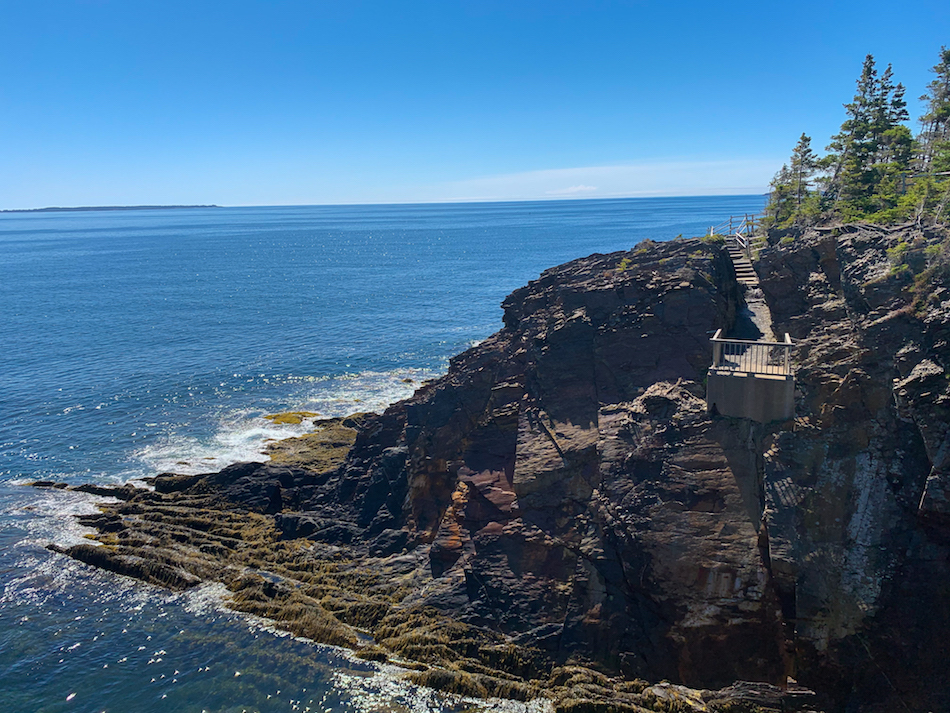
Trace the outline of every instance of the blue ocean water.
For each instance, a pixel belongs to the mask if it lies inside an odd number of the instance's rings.
[[[214,586],[178,596],[91,569],[43,549],[48,542],[67,544],[83,537],[69,515],[94,509],[94,500],[84,495],[39,491],[20,485],[31,480],[122,482],[163,471],[206,472],[239,460],[259,459],[266,440],[300,433],[299,427],[272,425],[263,415],[293,408],[331,416],[378,408],[410,394],[417,382],[443,372],[448,358],[501,327],[501,299],[548,267],[591,253],[628,249],[641,240],[698,235],[730,215],[761,211],[761,195],[446,205],[285,207],[1,214],[0,219],[0,625],[0,711],[456,710],[470,704],[405,685],[392,670],[354,660],[341,651],[282,636],[265,624],[222,611]]]

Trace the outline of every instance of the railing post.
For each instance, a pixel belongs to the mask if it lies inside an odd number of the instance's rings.
[[[720,341],[720,336],[722,332],[722,329],[718,329],[712,339],[713,345],[713,361],[712,363],[713,367],[717,367],[721,363],[722,353],[722,342]]]

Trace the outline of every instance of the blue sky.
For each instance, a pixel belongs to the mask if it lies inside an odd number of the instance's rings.
[[[1,0],[4,21],[0,27],[0,208],[82,205],[175,204],[266,205],[762,193],[803,130],[820,150],[840,125],[865,53],[873,53],[881,67],[890,62],[913,100],[923,92],[941,45],[950,45],[950,8],[946,1],[920,0],[905,6],[876,0],[849,3],[544,1],[304,1]]]

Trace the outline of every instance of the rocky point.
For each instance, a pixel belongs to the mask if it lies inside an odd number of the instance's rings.
[[[551,269],[504,300],[504,329],[451,360],[447,374],[381,413],[319,422],[313,435],[274,446],[271,463],[238,464],[205,476],[158,475],[151,490],[90,488],[121,498],[84,522],[98,529],[98,543],[68,549],[77,559],[165,586],[184,587],[211,580],[225,583],[235,609],[269,617],[295,633],[353,648],[366,658],[402,662],[415,680],[452,691],[526,699],[544,694],[563,711],[654,710],[947,710],[950,622],[950,291],[946,235],[914,227],[840,226],[772,236],[755,265],[774,334],[791,333],[798,389],[795,421],[768,424],[708,415],[703,385],[716,329],[732,330],[744,300],[728,255],[716,241],[644,242],[629,252],[591,256]]]

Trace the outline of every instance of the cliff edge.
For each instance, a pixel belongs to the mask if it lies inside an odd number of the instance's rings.
[[[774,237],[756,265],[775,331],[799,340],[795,355],[798,389],[795,422],[765,425],[706,414],[703,380],[710,363],[712,333],[732,327],[743,301],[730,260],[722,246],[697,240],[645,243],[626,253],[595,255],[554,268],[505,299],[504,329],[452,360],[447,374],[381,414],[323,422],[308,447],[325,455],[261,464],[239,464],[207,476],[158,476],[154,492],[127,487],[110,493],[124,499],[85,521],[99,529],[102,545],[70,548],[72,557],[168,586],[186,587],[209,578],[227,584],[235,608],[271,617],[293,632],[359,649],[364,656],[417,662],[416,680],[449,690],[525,698],[544,692],[563,710],[639,710],[668,704],[671,689],[645,683],[665,679],[694,688],[676,693],[682,705],[786,710],[817,705],[802,692],[781,691],[791,678],[817,690],[830,710],[947,709],[950,693],[945,677],[950,629],[950,295],[945,236],[909,226],[901,230],[845,226]],[[717,692],[737,680],[768,682],[778,687]]]

